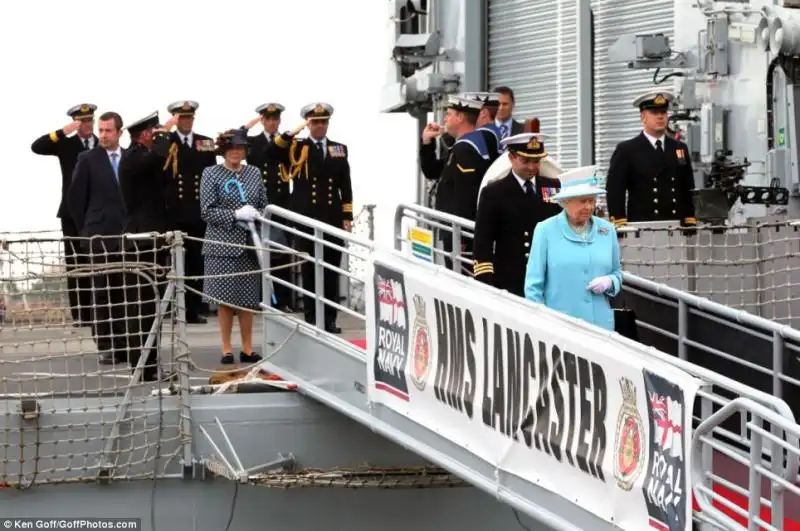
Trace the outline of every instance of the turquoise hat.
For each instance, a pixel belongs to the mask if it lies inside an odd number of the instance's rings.
[[[561,188],[559,192],[550,199],[557,202],[567,199],[578,197],[606,195],[606,191],[599,187],[599,181],[596,176],[597,165],[582,167],[566,172],[557,177],[561,183]]]

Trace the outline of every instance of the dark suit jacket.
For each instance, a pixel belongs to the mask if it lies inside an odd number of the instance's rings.
[[[514,120],[516,119],[512,120],[512,126],[511,135],[514,135],[519,134],[524,132],[524,123],[516,120]]]
[[[81,237],[89,237],[99,235],[121,235],[123,231],[125,212],[120,188],[114,173],[109,156],[104,148],[98,146],[93,149],[79,154],[68,195],[69,210]],[[104,242],[107,249],[112,250],[118,249],[118,241],[109,239],[95,241],[93,249],[102,251]],[[121,158],[125,156],[123,148]]]
[[[156,145],[152,151],[140,143],[132,143],[131,147],[124,152],[119,167],[119,177],[121,193],[125,209],[124,232],[136,233],[141,232],[166,232],[170,227],[167,209],[167,176],[163,169],[166,149],[160,151]],[[164,136],[161,142],[169,142]]]
[[[35,139],[31,146],[31,150],[38,155],[48,155],[57,157],[61,168],[62,178],[62,197],[56,217],[63,219],[70,219],[67,197],[68,191],[71,184],[74,168],[79,154],[86,150],[80,138],[76,134],[68,138],[61,129]],[[97,145],[97,137],[93,135],[92,145]]]
[[[172,228],[179,228],[190,233],[205,232],[205,223],[202,219],[200,205],[200,191],[201,177],[204,169],[217,164],[216,150],[213,139],[193,132],[192,146],[187,147],[183,144],[178,133],[174,131],[169,135],[170,142],[178,146],[177,172],[174,164],[170,163],[165,170],[167,174],[167,194]]]

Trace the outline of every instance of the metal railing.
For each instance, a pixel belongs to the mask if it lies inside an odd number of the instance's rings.
[[[788,490],[777,478],[796,478],[798,473],[797,460],[783,460],[787,445],[795,452],[798,446],[794,413],[783,399],[787,384],[799,387],[800,381],[784,371],[784,349],[800,351],[800,332],[789,327],[628,273],[624,273],[623,289],[625,293],[644,294],[676,311],[675,332],[642,319],[637,310],[637,324],[642,329],[676,342],[676,351],[651,349],[652,356],[670,363],[710,384],[710,390],[700,390],[693,418],[698,430],[702,427],[704,438],[696,440],[695,478],[703,481],[704,494],[723,506],[730,505],[730,501],[712,489],[714,485],[722,486],[752,500],[753,492],[760,493],[762,477],[771,483],[771,499],[756,498],[759,503],[750,504],[749,514],[757,519],[761,506],[780,509],[785,493],[798,494],[794,488]],[[397,207],[395,218],[394,246],[401,251],[409,241],[408,230],[413,225],[452,231],[453,245],[451,260],[465,262],[460,253],[462,238],[474,232],[474,222],[413,204],[402,204]],[[728,329],[771,341],[771,351],[754,353],[761,363],[746,362],[694,339],[690,331],[693,318],[700,315],[707,316]],[[715,371],[713,363],[702,366],[690,362],[692,349],[701,350],[735,364],[744,372],[750,371],[761,376],[768,375],[772,383],[771,390],[760,390],[741,382],[755,377],[729,377]],[[750,474],[746,489],[734,484],[720,465],[714,466],[714,451],[720,452],[722,447],[726,456],[735,455],[737,463],[747,465]],[[771,424],[770,444],[764,444],[764,437],[752,436],[753,420],[747,421],[747,416],[760,418]],[[706,508],[703,514],[694,515],[698,520],[720,522],[724,516],[719,510]],[[773,413],[767,417],[762,410],[744,411],[742,405],[757,404]],[[759,467],[752,456],[758,456],[771,462],[768,472]],[[741,418],[740,422],[722,422],[738,412]],[[655,314],[665,314],[662,309]]]

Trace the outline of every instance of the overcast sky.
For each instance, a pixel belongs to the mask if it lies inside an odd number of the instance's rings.
[[[60,228],[56,215],[60,196],[60,172],[56,158],[33,155],[29,146],[36,137],[68,124],[67,108],[87,100],[100,106],[98,112],[115,109],[128,124],[158,109],[162,120],[169,118],[165,107],[173,100],[190,99],[200,102],[194,130],[212,137],[222,130],[247,123],[259,103],[277,101],[287,106],[281,129],[291,129],[300,122],[299,109],[309,102],[326,101],[336,108],[328,136],[349,146],[355,197],[355,213],[368,203],[377,204],[377,237],[389,245],[393,209],[399,200],[413,201],[416,162],[415,123],[408,115],[383,115],[378,112],[380,91],[386,76],[389,25],[387,1],[369,0],[347,3],[323,0],[194,2],[185,0],[123,2],[47,0],[33,3],[4,2],[0,8],[0,62],[4,74],[5,126],[0,132],[4,161],[0,192],[0,231],[44,230]],[[345,9],[358,4],[360,10]]]

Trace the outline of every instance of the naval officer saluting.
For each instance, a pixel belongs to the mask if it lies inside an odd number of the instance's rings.
[[[694,187],[694,177],[687,145],[666,135],[668,107],[674,96],[666,91],[651,91],[637,98],[633,105],[639,108],[643,130],[638,136],[620,143],[615,150],[610,161],[606,185],[609,218],[615,225],[620,226],[628,222],[643,222],[669,220],[679,220],[682,226],[692,226],[696,224],[691,192]]]

